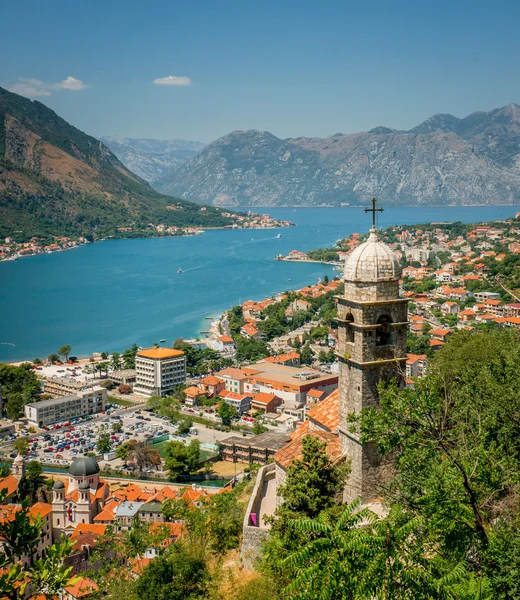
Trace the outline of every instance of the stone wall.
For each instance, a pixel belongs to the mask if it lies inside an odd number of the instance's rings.
[[[264,483],[269,480],[275,478],[275,463],[264,466],[258,471],[256,481],[249,501],[247,507],[243,523],[243,535],[241,551],[241,557],[242,563],[245,568],[252,568],[253,564],[259,553],[263,542],[269,536],[269,529],[259,527],[250,524],[250,513],[257,513],[258,524],[260,520],[259,510],[261,502]]]

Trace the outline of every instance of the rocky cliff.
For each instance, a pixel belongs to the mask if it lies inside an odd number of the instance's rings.
[[[365,133],[337,134],[329,138],[308,138],[280,139],[267,132],[253,131],[237,131],[217,140],[154,184],[162,193],[178,195],[192,200],[221,206],[332,205],[365,203],[367,198],[373,195],[388,204],[401,205],[430,204],[520,204],[520,107],[512,104],[492,111],[475,113],[463,119],[448,115],[436,115],[409,131],[398,131],[382,126]]]

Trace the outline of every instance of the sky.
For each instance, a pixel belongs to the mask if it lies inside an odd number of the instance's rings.
[[[178,138],[209,142],[234,130],[256,129],[269,131],[280,137],[318,136],[365,131],[379,125],[408,130],[431,115],[446,112],[462,117],[477,110],[488,110],[514,102],[520,103],[520,80],[518,68],[518,31],[520,24],[520,1],[416,0],[412,1],[256,0],[156,0],[140,1],[9,0],[2,8],[2,34],[0,38],[0,86],[41,101],[78,128],[94,136],[110,135],[163,139]]]

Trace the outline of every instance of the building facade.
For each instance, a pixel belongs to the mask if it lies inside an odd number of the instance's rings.
[[[106,389],[100,386],[95,387],[81,391],[69,396],[55,398],[34,403],[27,404],[25,407],[25,415],[31,425],[40,428],[53,425],[56,423],[66,421],[83,416],[96,414],[106,409],[108,397]]]
[[[169,348],[163,348],[159,347],[142,350],[137,353],[136,360],[136,379],[133,392],[143,396],[166,396],[172,393],[178,385],[186,383],[186,361],[184,352]]]

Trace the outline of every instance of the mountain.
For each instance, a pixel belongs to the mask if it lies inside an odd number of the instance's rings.
[[[117,157],[127,168],[140,177],[150,183],[166,175],[171,168],[198,154],[206,145],[202,143],[177,139],[166,140],[138,139],[115,136],[107,136],[99,138]]]
[[[180,195],[196,202],[204,202],[219,206],[256,206],[361,204],[374,195],[387,204],[402,205],[461,204],[520,204],[520,107],[515,104],[491,111],[474,113],[462,119],[446,114],[433,116],[410,131],[399,131],[380,126],[366,133],[337,134],[329,138],[308,138],[280,139],[267,132],[253,131],[236,131],[213,142],[198,155],[172,169],[169,174],[154,183],[154,187],[163,193]]]
[[[134,232],[145,231],[148,222],[182,226],[222,226],[232,224],[232,220],[222,215],[222,211],[161,195],[139,177],[128,170],[104,144],[72,126],[44,105],[0,88],[0,238],[12,234],[20,240],[36,235],[41,236],[57,235],[99,237],[118,235],[117,228],[132,225]]]

